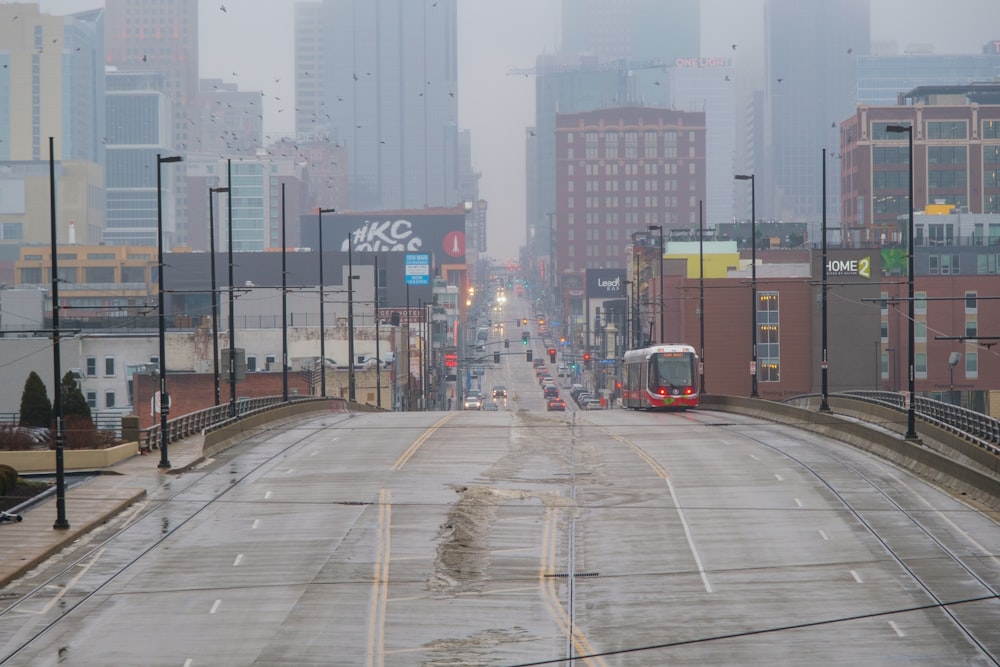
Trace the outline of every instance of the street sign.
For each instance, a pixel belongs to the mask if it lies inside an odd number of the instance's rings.
[[[429,285],[430,265],[430,255],[426,253],[418,254],[405,254],[405,283],[408,285]]]

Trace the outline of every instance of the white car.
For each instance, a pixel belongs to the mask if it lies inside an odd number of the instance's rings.
[[[482,399],[477,395],[470,395],[465,397],[463,404],[463,410],[481,410],[482,406]]]

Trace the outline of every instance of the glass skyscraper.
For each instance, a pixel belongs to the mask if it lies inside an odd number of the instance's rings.
[[[349,207],[358,210],[394,210],[458,205],[457,20],[456,0],[393,3],[391,11],[386,4],[367,0],[323,0],[296,3],[295,37],[296,81],[296,131],[299,138],[332,142],[347,149]]]

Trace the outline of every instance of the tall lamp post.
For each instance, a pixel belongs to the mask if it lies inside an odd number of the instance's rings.
[[[349,393],[348,398],[353,404],[356,400],[355,355],[355,350],[354,346],[355,338],[353,314],[353,282],[355,278],[353,274],[353,268],[351,240],[350,232],[347,236],[347,240],[349,267],[347,279],[348,283],[348,312],[347,310],[348,324],[349,384]]]
[[[282,302],[282,400],[287,403],[289,394],[288,381],[288,325],[287,302],[287,253],[286,230],[285,187],[285,183],[281,183],[281,242]]]
[[[914,207],[913,164],[913,125],[887,125],[885,131],[891,133],[906,133],[908,137],[908,162],[909,166],[908,191],[908,283],[908,392],[907,429],[905,437],[908,441],[918,439],[915,427],[915,304],[914,281]]]
[[[209,199],[210,251],[211,262],[210,271],[211,278],[213,345],[214,405],[219,406],[221,401],[218,336],[219,338],[218,321],[219,315],[215,256],[216,250],[214,220],[214,193],[229,193],[229,187],[209,187]]]
[[[161,456],[158,468],[168,470],[171,466],[168,456],[168,448],[169,436],[167,423],[170,403],[166,385],[165,330],[164,254],[163,241],[161,164],[166,163],[173,163],[182,161],[182,157],[178,155],[165,157],[157,153],[157,223],[158,245],[158,298],[159,320],[159,386],[160,428],[160,446]]]
[[[229,408],[229,417],[236,417],[236,386],[237,378],[235,338],[235,306],[233,241],[234,243],[233,226],[233,190],[231,164],[231,159],[227,159],[227,181],[230,192],[227,199],[228,219],[227,251],[228,257],[228,313],[229,347],[228,361],[230,393]]]
[[[733,177],[737,180],[749,180],[751,184],[751,292],[752,296],[751,313],[752,328],[751,332],[752,352],[750,372],[751,376],[751,398],[758,398],[757,359],[757,295],[756,272],[756,226],[755,203],[755,174],[738,174]]]
[[[665,318],[664,281],[663,259],[664,249],[664,232],[663,225],[648,225],[648,231],[658,231],[659,235],[659,306],[660,332],[659,343],[662,344],[666,342],[665,333],[665,326],[664,322]]]
[[[703,249],[704,238],[703,201],[699,199],[699,344],[699,385],[701,393],[707,394],[705,379],[705,354],[704,350],[705,328],[704,287],[704,247]]]
[[[326,377],[325,331],[325,312],[324,289],[323,230],[322,219],[323,213],[334,213],[336,210],[332,208],[327,209],[319,208],[318,213],[319,270],[320,330],[321,384],[321,397],[325,398],[327,394]]]
[[[822,280],[821,289],[821,344],[822,350],[821,373],[821,402],[818,411],[825,412],[831,412],[828,401],[828,297],[827,274],[827,178],[826,171],[827,167],[826,148],[822,148],[822,155],[822,255],[821,260],[822,264],[821,271]]]
[[[68,529],[70,525],[66,514],[65,493],[65,466],[64,462],[65,432],[62,402],[61,367],[60,320],[58,253],[55,170],[54,149],[54,137],[49,137],[50,219],[51,236],[50,244],[52,315],[53,367],[54,374],[53,409],[55,424],[56,499],[57,516],[52,529]]]

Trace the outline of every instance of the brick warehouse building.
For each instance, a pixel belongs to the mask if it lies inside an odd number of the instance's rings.
[[[865,248],[855,249],[828,249],[828,384],[830,393],[855,389],[905,391],[907,387],[907,277],[893,267],[896,249]],[[916,393],[988,412],[990,391],[1000,390],[1000,354],[987,337],[1000,335],[1000,303],[997,299],[995,275],[928,275],[918,269],[926,266],[931,248],[917,246],[915,365]],[[821,251],[808,251],[805,276],[796,268],[802,264],[782,261],[790,252],[764,250],[757,253],[758,330],[758,393],[761,399],[778,400],[821,390]],[[705,332],[704,357],[707,393],[749,396],[750,392],[751,326],[751,284],[749,268],[726,277],[704,279]],[[667,306],[666,339],[700,346],[699,285],[696,269],[686,277],[667,273],[663,279]],[[963,355],[953,368],[948,362],[953,351]],[[950,338],[984,336],[983,341]]]

